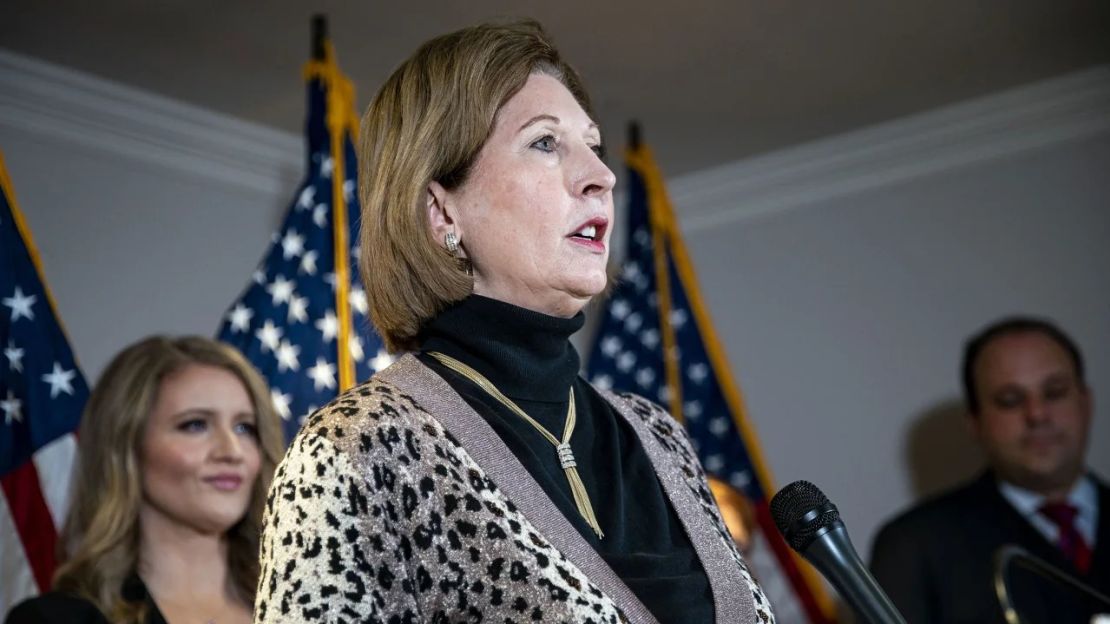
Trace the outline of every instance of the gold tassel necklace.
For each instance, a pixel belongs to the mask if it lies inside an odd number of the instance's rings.
[[[599,539],[604,537],[595,515],[585,488],[576,468],[576,462],[569,443],[576,423],[576,413],[573,386],[570,390],[569,404],[563,436],[561,441],[496,388],[490,381],[471,367],[440,352],[428,352],[445,366],[472,381],[490,395],[529,423],[543,435],[555,448],[561,466],[566,474],[576,506],[581,516],[597,535]]]

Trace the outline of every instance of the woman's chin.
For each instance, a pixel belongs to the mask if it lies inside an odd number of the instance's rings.
[[[608,274],[603,270],[590,277],[587,286],[584,290],[584,296],[587,302],[591,299],[607,292],[610,285],[610,280]]]
[[[209,513],[195,519],[194,526],[197,531],[205,534],[216,535],[224,535],[232,529],[246,516],[246,510],[241,510],[221,509],[219,510],[210,510]]]
[[[601,274],[574,284],[565,291],[567,301],[568,299],[567,307],[574,309],[566,316],[572,316],[586,306],[595,297],[599,296],[607,290],[608,284],[608,280],[606,274]]]

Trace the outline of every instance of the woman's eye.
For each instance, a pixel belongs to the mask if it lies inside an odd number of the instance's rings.
[[[207,424],[204,420],[198,419],[192,419],[181,423],[178,425],[178,429],[185,432],[202,432],[207,428]]]
[[[547,135],[535,141],[530,146],[544,152],[554,152],[557,147],[557,142],[553,135]]]
[[[599,159],[604,159],[605,155],[605,148],[603,144],[591,145],[590,148],[595,154]]]
[[[256,425],[252,423],[248,423],[244,422],[236,425],[236,432],[240,434],[244,434],[249,435],[256,438],[258,434],[258,430]]]

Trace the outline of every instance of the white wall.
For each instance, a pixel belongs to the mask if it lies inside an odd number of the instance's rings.
[[[959,425],[957,369],[960,347],[967,334],[1003,313],[1028,312],[1051,315],[1075,335],[1087,354],[1095,397],[1110,396],[1110,205],[1110,70],[1103,68],[671,181],[670,187],[700,281],[778,484],[801,478],[813,479],[839,506],[863,554],[880,520],[917,497],[971,475],[978,462]],[[0,52],[0,142],[21,203],[41,251],[49,282],[86,372],[92,381],[118,347],[151,332],[212,334],[225,308],[245,285],[300,176],[301,140]],[[1092,439],[1092,465],[1110,476],[1110,430],[1099,408]]]
[[[779,486],[802,477],[818,484],[840,508],[858,547],[865,556],[879,523],[912,501],[974,475],[982,464],[964,429],[958,369],[964,339],[983,325],[1009,313],[1048,315],[1074,336],[1085,353],[1096,409],[1089,459],[1096,471],[1110,477],[1110,428],[1103,406],[1110,390],[1110,68],[1100,68],[674,181],[671,190],[703,289]]]
[[[779,484],[803,477],[817,482],[840,508],[862,547],[880,519],[900,507],[917,492],[928,492],[969,474],[978,464],[963,436],[958,370],[962,342],[970,332],[1001,315],[1020,312],[1049,315],[1069,331],[1084,348],[1096,397],[1110,395],[1110,294],[1106,272],[1110,264],[1110,179],[1110,140],[1109,136],[825,202],[820,211],[790,213],[737,227],[700,231],[688,238],[708,299]],[[1110,476],[1110,426],[1099,417],[1092,433],[1092,461]]]
[[[120,347],[151,333],[193,333],[213,335],[225,310],[245,286],[301,177],[301,138],[224,117],[33,60],[0,52],[0,150],[4,154],[16,195],[40,251],[45,273],[77,355],[90,384]]]

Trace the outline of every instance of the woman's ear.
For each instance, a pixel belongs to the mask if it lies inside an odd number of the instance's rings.
[[[432,181],[428,185],[426,193],[426,207],[430,232],[434,240],[445,248],[449,247],[447,241],[448,233],[453,233],[456,246],[463,238],[463,233],[455,211],[455,206],[450,195],[446,189],[436,181]],[[457,251],[451,250],[454,255],[466,257],[460,244]]]

